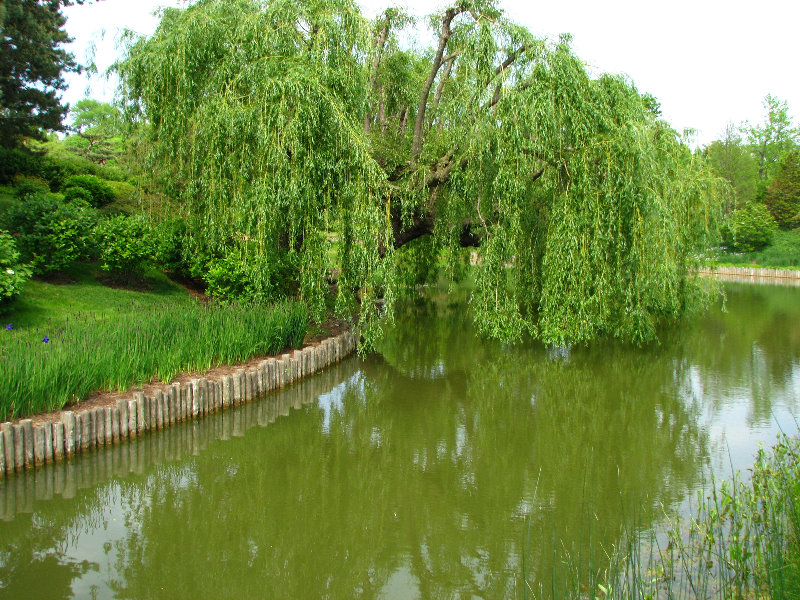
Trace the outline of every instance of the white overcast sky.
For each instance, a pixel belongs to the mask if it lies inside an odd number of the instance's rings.
[[[661,103],[664,117],[679,131],[689,127],[698,129],[697,143],[705,144],[721,136],[727,122],[760,121],[763,116],[762,100],[768,92],[788,102],[793,118],[800,113],[800,78],[797,65],[800,58],[800,3],[796,0],[673,0],[667,3],[644,0],[558,0],[552,1],[501,0],[500,5],[513,20],[526,26],[535,34],[555,39],[562,32],[572,33],[574,50],[595,72],[626,73],[640,91],[652,93]],[[104,0],[65,9],[68,33],[76,39],[71,48],[80,62],[84,60],[91,45],[97,45],[96,62],[101,71],[117,57],[116,40],[123,27],[150,35],[158,22],[152,12],[161,6],[181,6],[182,0]],[[65,99],[72,104],[86,95],[108,101],[113,98],[113,85],[94,78],[72,76]],[[412,14],[423,15],[445,6],[441,0],[361,0],[359,4],[370,18],[389,5],[406,6]]]

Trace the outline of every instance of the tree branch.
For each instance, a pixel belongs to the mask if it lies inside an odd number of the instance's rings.
[[[382,57],[383,50],[387,41],[390,27],[390,20],[387,16],[383,26],[377,34],[373,43],[373,50],[374,54],[371,69],[368,89],[370,93],[375,89],[378,71]],[[369,107],[364,117],[364,131],[369,133],[371,117]]]
[[[454,52],[446,62],[447,64],[445,71],[440,79],[434,98],[433,106],[434,116],[440,102],[444,86],[450,75],[456,57]]]
[[[527,45],[522,45],[520,48],[510,54],[501,64],[496,67],[493,79],[503,74],[503,72],[511,66],[527,49]],[[488,110],[496,106],[501,97],[503,79],[497,83],[492,99],[485,108]],[[523,86],[520,91],[526,88],[528,86]]]
[[[465,10],[461,7],[452,7],[446,11],[442,21],[442,27],[439,39],[439,44],[428,76],[425,83],[420,97],[414,129],[411,157],[411,162],[414,163],[421,152],[422,146],[423,129],[425,120],[425,113],[430,92],[437,74],[442,64],[442,60],[447,43],[451,33],[450,27],[453,19]]]
[[[416,239],[425,235],[433,234],[435,219],[435,211],[430,211],[423,213],[416,211],[412,216],[410,225],[404,228],[399,204],[393,204],[390,210],[390,219],[393,232],[393,249],[398,249]],[[459,246],[464,247],[479,247],[485,234],[481,228],[475,226],[470,219],[462,220],[459,236]],[[382,246],[379,250],[381,256],[385,255],[386,248]]]

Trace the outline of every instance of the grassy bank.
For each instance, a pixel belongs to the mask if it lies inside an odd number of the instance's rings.
[[[786,268],[795,269],[800,268],[800,231],[790,231],[780,230],[775,234],[772,244],[757,252],[741,253],[715,252],[711,257],[715,265],[724,266],[756,267],[775,268]]]
[[[635,535],[622,547],[612,550],[605,562],[608,566],[590,573],[588,582],[578,576],[579,570],[567,568],[565,572],[573,574],[562,587],[564,597],[606,599],[702,598],[729,599],[750,598],[784,600],[800,598],[800,439],[783,435],[772,449],[759,451],[749,479],[738,474],[730,480],[712,484],[711,490],[699,495],[697,508],[690,519],[673,519],[666,534],[642,538]],[[530,581],[526,581],[528,597],[539,597]]]
[[[179,372],[204,370],[222,364],[241,362],[253,356],[276,353],[287,347],[301,344],[307,328],[307,314],[301,305],[289,301],[274,305],[201,303],[191,298],[189,294],[159,274],[153,274],[148,281],[149,291],[132,291],[109,288],[96,281],[84,267],[72,276],[77,280],[65,286],[34,281],[11,310],[0,316],[0,421],[60,408],[101,390],[123,390],[156,378],[167,381]]]

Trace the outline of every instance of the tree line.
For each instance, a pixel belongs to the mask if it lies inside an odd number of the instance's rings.
[[[800,129],[791,120],[788,103],[768,94],[763,101],[764,117],[761,123],[744,122],[738,126],[729,123],[721,139],[713,141],[703,151],[715,173],[729,182],[729,191],[723,203],[724,223],[723,240],[732,250],[749,251],[758,250],[768,244],[776,228],[791,229],[800,226]]]

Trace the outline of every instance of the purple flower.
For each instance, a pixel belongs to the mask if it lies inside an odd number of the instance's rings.
[[[49,343],[50,339],[47,335],[45,335],[42,341],[44,343]]]
[[[6,326],[6,330],[9,331],[13,329],[13,323],[8,323]]]

